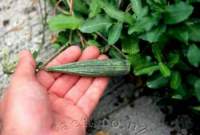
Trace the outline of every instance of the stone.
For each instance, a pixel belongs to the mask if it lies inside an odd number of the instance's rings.
[[[28,49],[32,51],[36,50],[39,48],[39,44],[44,44],[44,46],[48,46],[46,48],[41,51],[43,52],[49,52],[45,54],[41,53],[45,56],[49,55],[54,51],[50,49],[49,44],[50,32],[47,30],[43,28],[41,14],[43,13],[44,15],[44,4],[43,0],[39,4],[39,0],[1,0],[0,3],[0,49],[1,47],[0,56],[0,60],[2,63],[3,52],[4,48],[8,48],[11,57],[17,57],[18,52],[24,49]],[[0,63],[0,76],[1,82],[0,89],[1,93],[8,83],[9,77],[8,75],[4,75],[3,72],[2,66]],[[42,39],[45,34],[45,42],[43,43]],[[48,10],[52,9],[48,5],[47,10]],[[48,49],[48,51],[45,50]]]

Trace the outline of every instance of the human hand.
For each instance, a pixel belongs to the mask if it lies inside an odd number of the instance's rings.
[[[26,51],[20,52],[20,59],[18,65],[14,74],[12,78],[11,83],[6,91],[0,106],[1,117],[3,125],[1,135],[85,135],[86,129],[87,121],[91,115],[104,91],[108,83],[109,79],[105,77],[92,78],[88,77],[81,77],[74,75],[69,75],[57,73],[50,73],[45,71],[41,71],[35,74],[35,62],[30,52]],[[82,53],[79,47],[75,46],[71,46],[63,52],[58,56],[50,63],[46,66],[51,66],[63,64],[79,60],[96,59],[105,59],[108,58],[104,55],[100,55],[99,50],[94,46],[87,47]]]

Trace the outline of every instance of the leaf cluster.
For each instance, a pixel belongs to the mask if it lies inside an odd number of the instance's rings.
[[[200,64],[200,16],[199,12],[200,2],[199,0],[74,0],[73,10],[73,14],[68,13],[71,7],[69,5],[70,0],[63,0],[58,6],[67,12],[57,11],[57,15],[49,19],[48,23],[50,29],[58,33],[54,45],[57,49],[63,45],[80,43],[84,47],[90,45],[95,45],[108,54],[112,58],[123,58],[128,59],[132,66],[132,74],[139,76],[145,80],[145,85],[152,89],[161,89],[165,88],[169,89],[171,98],[182,100],[193,98],[200,102],[200,72],[199,68]],[[56,0],[51,0],[55,6]]]

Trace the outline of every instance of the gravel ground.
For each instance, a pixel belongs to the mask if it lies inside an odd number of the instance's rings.
[[[103,133],[105,133],[101,135],[159,135],[169,135],[172,129],[164,124],[164,114],[162,114],[158,106],[156,105],[157,99],[153,99],[149,97],[144,96],[140,97],[138,93],[134,91],[135,89],[134,85],[127,81],[122,78],[117,78],[112,80],[107,90],[94,114],[93,118],[94,118],[90,125],[93,129],[91,135],[97,132],[97,135]]]
[[[116,80],[112,81],[106,93],[102,99],[100,104],[94,114],[93,119],[94,125],[89,128],[90,134],[103,135],[170,135],[171,128],[164,124],[164,116],[156,105],[155,101],[148,97],[144,97],[136,99],[133,104],[128,103],[127,105],[126,99],[131,97],[130,91],[134,92],[134,85],[122,82],[121,84],[118,82],[124,79]],[[42,23],[41,12],[45,4],[39,4],[39,0],[1,0],[0,3],[0,61],[2,61],[2,52],[4,48],[8,48],[11,59],[16,57],[16,54],[21,50],[25,49],[36,50],[43,41],[44,34],[45,36],[44,44],[47,46],[42,52],[46,52],[43,57],[51,55],[51,53],[54,51],[48,48],[50,36],[50,32],[47,30],[44,31]],[[1,83],[0,88],[1,92],[6,87],[9,80],[9,77],[3,73],[1,65],[0,67],[0,75]],[[136,93],[132,93],[133,95]]]
[[[44,4],[40,4],[38,0],[1,0],[0,3],[0,45],[1,49],[0,54],[0,60],[2,61],[3,50],[8,49],[9,53],[12,58],[15,58],[17,54],[20,50],[26,49],[35,50],[43,43],[43,38],[45,34],[46,39],[44,40],[48,41],[49,36],[48,31],[44,31],[42,23],[42,19],[41,14],[45,13],[44,12]],[[2,66],[0,66],[0,77],[1,81],[0,90],[2,91],[6,85],[8,81],[9,77],[8,76],[3,74],[2,70]],[[49,44],[45,41],[45,45]],[[47,52],[51,52],[50,50]]]

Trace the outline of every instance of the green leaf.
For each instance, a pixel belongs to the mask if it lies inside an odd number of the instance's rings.
[[[190,75],[187,75],[187,83],[193,86],[194,86],[195,82],[199,79],[196,75],[192,74],[188,74]]]
[[[74,5],[73,3],[74,8],[73,6],[75,12],[84,13],[84,14],[88,14],[89,11],[87,5],[84,1],[85,0],[74,0]]]
[[[146,61],[146,60],[144,56],[140,56],[142,55],[139,53],[135,54],[130,54],[128,55],[128,59],[133,67],[134,68],[136,68],[141,67],[145,65],[145,66],[150,64]],[[146,64],[147,63],[149,64]]]
[[[157,65],[150,65],[152,66],[141,67],[143,68],[138,68],[134,70],[134,74],[137,76],[142,75],[150,75],[154,73],[154,72],[159,70],[159,66]]]
[[[101,47],[101,45],[95,40],[88,40],[87,43],[89,46],[96,45],[94,46]]]
[[[183,99],[188,95],[187,91],[187,87],[186,89],[185,84],[181,84],[179,88],[175,89],[173,89],[174,96],[171,98],[176,97],[178,96],[179,98],[177,99]]]
[[[193,3],[200,2],[200,0],[187,0],[188,3]]]
[[[195,83],[194,87],[195,89],[195,95],[200,102],[200,79],[198,79]]]
[[[171,74],[171,72],[167,65],[163,64],[165,63],[159,62],[159,65],[160,71],[164,77],[169,77]]]
[[[189,33],[187,28],[185,27],[187,26],[182,26],[178,27],[178,26],[175,28],[169,29],[169,32],[168,33],[173,37],[178,40],[187,44],[189,39]]]
[[[69,7],[68,1],[70,0],[61,0],[61,1],[63,5],[64,7],[65,5],[65,9],[68,9]],[[54,6],[56,6],[57,0],[55,0],[55,2]]]
[[[59,32],[58,36],[57,37],[56,43],[60,43],[58,44],[63,45],[67,43],[68,41],[69,40],[65,37],[69,36],[69,33],[64,31],[65,32]]]
[[[140,16],[140,14],[142,11],[142,4],[141,0],[130,0],[131,2],[132,8],[136,15],[139,16]]]
[[[169,79],[162,76],[156,76],[158,77],[154,77],[148,80],[147,83],[147,87],[151,88],[152,89],[158,89],[163,87],[166,86],[169,81]]]
[[[109,55],[113,58],[119,59],[123,59],[123,57],[119,52],[112,48],[109,50]]]
[[[128,36],[127,38],[123,38],[122,41],[122,52],[129,54],[136,54],[140,51],[139,44],[139,40],[137,38]]]
[[[101,11],[101,3],[100,5],[99,0],[92,0],[90,4],[90,12],[89,17],[91,18],[97,16]]]
[[[159,16],[145,16],[147,17],[143,17],[131,26],[130,26],[128,30],[128,34],[131,34],[135,32],[137,33],[151,30],[153,26],[157,25],[159,20]]]
[[[57,43],[55,43],[51,46],[56,50],[59,50],[61,47],[61,45]]]
[[[193,110],[199,112],[200,112],[200,106],[196,106],[192,107]]]
[[[68,41],[68,44],[79,44],[80,42],[80,36],[78,35],[74,32],[72,32],[71,39],[71,41]]]
[[[49,0],[50,3],[53,7],[55,5],[57,1],[55,0]]]
[[[199,35],[200,31],[200,23],[196,23],[188,25],[189,33],[189,40],[197,42],[200,42],[200,33]]]
[[[110,30],[108,36],[108,44],[111,45],[115,44],[119,39],[122,31],[123,25],[122,23],[118,23],[114,25],[113,25]]]
[[[147,3],[151,10],[155,12],[161,12],[161,14],[164,10],[165,5],[167,5],[166,2],[167,4],[166,0],[146,0]]]
[[[80,28],[80,31],[84,33],[88,33],[99,32],[106,30],[107,31],[110,27],[112,24],[111,20],[109,18],[98,15],[99,16],[97,16],[94,18],[86,20]]]
[[[182,22],[187,19],[188,19],[190,15],[191,15],[193,11],[193,7],[185,2],[182,2],[182,1],[178,3],[172,5],[166,6],[164,16],[164,20],[166,24],[176,24]]]
[[[154,57],[159,61],[157,62],[161,62],[163,58],[162,52],[160,47],[159,44],[156,44],[152,45],[152,51],[154,55]]]
[[[144,16],[148,13],[148,9],[149,8],[145,7],[143,9],[141,0],[131,0],[131,3],[133,11],[136,15],[138,19],[142,18]]]
[[[133,18],[129,13],[125,12],[122,11],[116,8],[112,5],[106,2],[104,3],[103,4],[103,8],[107,15],[114,19],[118,20],[120,22],[125,22],[129,24],[132,24],[133,22]]]
[[[141,35],[140,38],[147,41],[151,43],[156,42],[157,42],[162,35],[166,30],[166,26],[159,26],[154,29]]]
[[[171,68],[172,67],[177,64],[180,60],[180,54],[178,53],[169,53],[168,58],[168,64]]]
[[[170,98],[178,100],[183,100],[183,96],[178,94],[175,94]]]
[[[148,68],[149,66],[151,70],[151,66],[153,70],[149,71],[149,75],[156,71],[156,70],[159,70],[159,68],[157,69],[158,65],[157,67],[155,67],[156,65],[150,60],[152,60],[150,56],[142,56],[141,53],[138,53],[134,54],[130,54],[128,55],[128,59],[131,64],[133,69],[134,69],[134,72],[141,72],[139,71],[143,72],[142,70],[145,68],[149,69]],[[147,70],[144,70],[145,73]],[[147,72],[146,74],[148,74]]]
[[[67,29],[72,29],[70,30],[78,29],[82,23],[83,21],[82,19],[75,16],[68,16],[62,15],[59,15],[55,16],[49,19],[48,22],[48,23],[50,30],[55,31],[61,31]]]
[[[151,57],[149,56],[150,57],[145,57],[143,56],[139,53],[136,54],[128,55],[128,59],[132,66],[134,70],[134,74],[139,76],[140,75],[146,75],[144,74],[150,75],[156,71],[160,70],[159,69],[159,66],[152,63],[151,61]]]
[[[32,57],[36,60],[39,54],[39,53],[38,49],[36,52],[35,50],[32,54]]]
[[[177,90],[179,87],[180,89],[181,83],[181,77],[180,73],[176,71],[177,72],[173,72],[171,76],[170,85],[171,88]]]
[[[193,66],[198,67],[200,63],[200,50],[197,46],[193,44],[193,45],[190,46],[187,53],[187,57],[189,61]]]
[[[191,70],[191,66],[187,63],[181,59],[180,59],[179,63],[176,64],[176,67],[180,70],[184,72],[186,71],[187,72]]]

